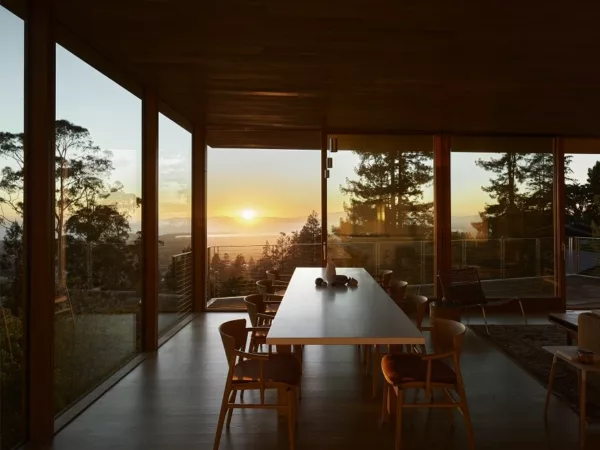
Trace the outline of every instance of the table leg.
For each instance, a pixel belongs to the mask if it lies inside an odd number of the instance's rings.
[[[586,418],[586,371],[581,369],[580,374],[580,448],[585,449],[585,440]]]
[[[552,392],[555,375],[556,366],[557,362],[557,355],[554,355],[552,363],[550,375],[548,384],[546,400],[544,412],[544,416],[546,417],[547,416],[547,412],[549,405],[550,399]]]

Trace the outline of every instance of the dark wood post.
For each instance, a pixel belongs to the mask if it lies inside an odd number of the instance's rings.
[[[203,123],[194,125],[192,137],[192,234],[193,280],[193,312],[201,312],[205,310],[207,298],[208,266],[207,239],[206,181],[207,177],[207,158],[206,129]]]
[[[24,212],[25,280],[27,325],[26,330],[27,364],[27,437],[34,448],[51,444],[54,432],[54,364],[55,224],[54,194],[55,184],[55,50],[53,2],[48,0],[28,0],[27,5],[27,19],[25,23],[25,129],[24,155],[25,161]]]
[[[565,166],[565,159],[563,139],[556,137],[553,141],[554,165],[554,206],[553,210],[554,214],[554,272],[556,284],[555,293],[559,300],[559,306],[562,310],[566,310],[566,277],[565,254],[565,178],[564,174]]]
[[[451,143],[450,136],[442,135],[436,135],[434,138],[434,268],[435,272],[434,293],[435,297],[441,297],[441,287],[438,282],[437,275],[438,271],[445,271],[451,269],[451,211],[450,160],[450,151]]]
[[[328,135],[325,129],[322,127],[321,136],[321,204],[321,242],[322,267],[325,267],[327,263],[327,241],[328,237],[327,202],[327,186],[328,180],[326,176],[327,170]]]
[[[158,112],[158,99],[155,90],[146,89],[142,101],[142,256],[142,351],[155,351],[158,346],[158,135],[159,131]]]

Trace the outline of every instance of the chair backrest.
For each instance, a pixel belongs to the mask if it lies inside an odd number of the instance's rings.
[[[381,285],[384,287],[389,287],[392,279],[393,271],[391,270],[381,270],[379,276]]]
[[[271,280],[266,279],[264,280],[260,280],[256,282],[257,289],[259,293],[259,294],[263,295],[274,294],[273,283]]]
[[[457,303],[458,305],[465,306],[483,304],[487,302],[476,267],[467,267],[465,268],[455,269],[445,272],[438,272],[438,278],[442,288],[444,300]]]
[[[246,347],[247,338],[246,323],[246,319],[237,319],[222,323],[219,327],[219,331],[227,358],[230,365],[234,363],[235,359],[235,355],[234,350],[239,350],[244,351]]]
[[[578,317],[578,345],[580,348],[600,353],[600,315],[593,313],[581,313]]]
[[[431,300],[424,296],[420,295],[410,295],[405,298],[413,307],[414,312],[415,310],[415,316],[417,328],[421,329],[424,318],[428,307]]]
[[[454,352],[456,356],[456,363],[461,353],[462,349],[463,340],[466,333],[466,326],[462,323],[446,319],[440,319],[436,318],[432,320],[432,335],[434,352],[439,353]]]
[[[266,309],[264,301],[263,295],[259,294],[252,294],[244,297],[244,301],[246,305],[250,321],[253,327],[259,326],[258,313],[265,313]]]
[[[390,282],[389,287],[389,294],[396,304],[399,304],[405,300],[405,295],[407,290],[408,282],[399,280],[395,280]]]
[[[274,269],[270,270],[268,270],[266,271],[267,279],[273,282],[278,281],[280,280],[280,276],[278,271]]]

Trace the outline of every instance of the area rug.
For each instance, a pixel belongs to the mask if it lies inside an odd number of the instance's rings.
[[[553,358],[551,354],[542,349],[543,346],[566,345],[566,334],[553,325],[489,325],[490,335],[487,334],[485,326],[481,325],[472,325],[468,327],[482,338],[504,353],[545,387],[547,387]],[[557,365],[553,390],[553,394],[569,405],[579,415],[579,399],[577,371],[571,366],[560,360]],[[588,373],[586,412],[588,421],[593,422],[600,422],[600,377],[596,374]]]

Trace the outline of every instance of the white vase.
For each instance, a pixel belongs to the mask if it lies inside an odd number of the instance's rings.
[[[326,267],[325,276],[326,280],[330,283],[335,279],[336,273],[336,269],[334,263],[330,260],[329,260]]]

